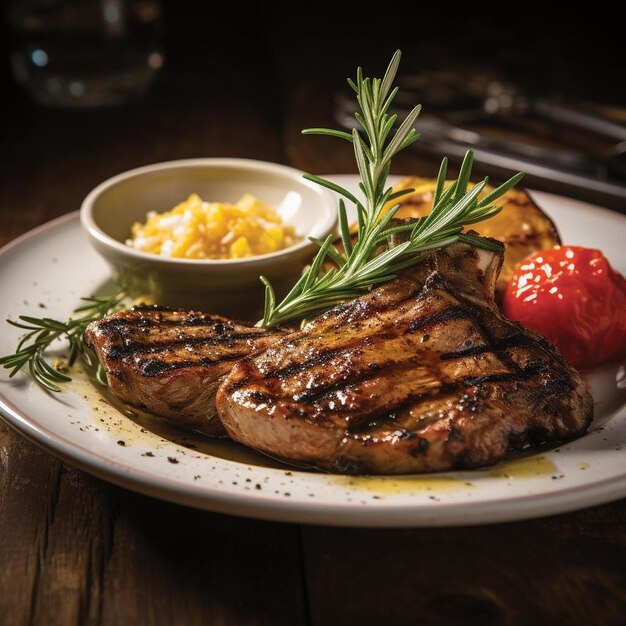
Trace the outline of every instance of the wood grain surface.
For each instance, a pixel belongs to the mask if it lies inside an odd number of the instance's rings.
[[[102,482],[50,456],[0,422],[0,626],[149,625],[247,625],[324,626],[392,624],[506,626],[554,624],[612,626],[626,623],[626,505],[624,501],[542,520],[468,528],[421,530],[374,530],[340,529],[261,522],[202,512],[154,500]],[[261,41],[258,54],[268,57],[266,73],[242,63],[226,66],[224,54],[208,55],[190,69],[173,58],[150,95],[144,100],[111,110],[67,111],[39,108],[14,86],[7,94],[12,116],[4,119],[0,181],[0,243],[5,243],[41,223],[77,208],[88,191],[100,181],[125,169],[157,161],[200,156],[236,156],[283,162],[314,172],[354,172],[350,147],[332,139],[301,137],[299,130],[305,126],[331,124],[332,93],[343,85],[344,65],[328,63],[328,81],[301,75],[288,54],[289,40],[270,46]],[[433,175],[437,164],[412,155],[399,160],[396,171]],[[199,80],[222,88],[199,89]]]

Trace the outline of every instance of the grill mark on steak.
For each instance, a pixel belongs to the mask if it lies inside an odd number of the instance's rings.
[[[441,399],[456,393],[463,387],[463,383],[459,383],[443,385],[429,392],[412,394],[407,397],[395,406],[391,407],[382,407],[380,412],[369,415],[367,419],[350,425],[346,430],[346,434],[350,436],[358,436],[366,434],[370,430],[382,425],[391,425],[396,426],[396,422],[400,414],[411,407],[425,401],[437,397]]]
[[[402,369],[413,369],[416,365],[408,361],[401,362],[397,361],[393,362],[391,361],[385,364],[376,365],[376,368],[368,365],[366,369],[349,372],[346,376],[334,383],[326,386],[317,387],[308,391],[293,395],[293,400],[298,403],[313,404],[327,398],[337,391],[350,387],[352,388],[369,380],[381,376],[386,367],[393,366],[395,373]]]
[[[409,325],[406,331],[408,333],[413,333],[417,331],[433,325],[457,319],[468,319],[472,318],[471,312],[462,306],[460,305],[455,305],[428,316],[419,317]]]
[[[249,349],[244,351],[236,352],[219,358],[201,357],[196,360],[189,359],[180,361],[172,361],[170,362],[152,358],[138,359],[137,366],[140,372],[143,376],[152,377],[162,375],[175,370],[190,367],[199,367],[210,368],[218,364],[230,362],[238,360],[249,354]]]
[[[484,320],[485,309],[480,307],[475,303],[459,294],[457,294],[458,299],[464,303],[472,312],[476,321],[477,326],[482,337],[486,345],[490,346],[493,351],[495,349],[493,336]],[[520,367],[514,360],[510,358],[506,351],[502,350],[500,355],[502,359],[508,367],[515,371],[520,371]]]
[[[202,337],[182,338],[174,341],[170,341],[150,343],[144,343],[138,342],[111,348],[108,353],[108,357],[113,360],[122,358],[137,354],[148,354],[152,355],[162,352],[172,352],[179,348],[187,346],[192,347],[222,345],[235,346],[237,341],[243,341],[260,338],[264,334],[260,332],[246,332],[238,334],[233,333],[209,337]]]
[[[309,360],[303,363],[297,363],[289,366],[264,373],[264,378],[270,378],[275,377],[279,379],[287,379],[298,373],[302,373],[315,366],[324,364],[331,360],[345,351],[345,347],[340,347],[342,348],[321,351]]]
[[[478,376],[467,378],[462,383],[467,386],[473,386],[484,383],[495,382],[517,382],[527,380],[538,374],[546,371],[549,367],[547,363],[543,362],[538,362],[530,365],[523,369],[519,368],[519,366],[515,366],[515,371],[508,373],[504,373]]]
[[[469,356],[473,356],[490,352],[494,352],[497,353],[497,350],[491,350],[488,344],[487,344],[464,347],[458,350],[445,353],[438,357],[443,361],[448,360],[452,360]]]
[[[440,360],[451,360],[462,357],[482,354],[492,352],[502,358],[504,351],[513,348],[533,345],[531,340],[521,332],[517,332],[499,340],[490,339],[489,343],[485,343],[481,345],[475,345],[465,346],[455,351],[444,353],[440,356]],[[539,345],[538,340],[534,344]]]

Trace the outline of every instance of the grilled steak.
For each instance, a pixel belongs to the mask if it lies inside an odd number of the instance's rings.
[[[86,344],[95,351],[105,370],[110,390],[124,402],[173,421],[180,425],[212,435],[223,435],[224,431],[216,416],[214,398],[217,387],[236,360],[259,351],[273,343],[283,332],[258,329],[216,315],[151,307],[117,313],[89,325],[85,333]]]
[[[571,438],[584,432],[592,419],[593,402],[582,378],[547,341],[501,315],[494,304],[494,290],[503,255],[456,244],[431,253],[421,265],[405,270],[397,278],[348,303],[337,306],[259,354],[237,362],[218,391],[216,402],[220,418],[232,439],[275,456],[312,463],[327,470],[348,473],[398,473],[437,471],[485,466],[501,460],[508,450],[522,448],[527,444]]]

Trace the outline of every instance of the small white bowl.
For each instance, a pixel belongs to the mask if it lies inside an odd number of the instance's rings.
[[[337,215],[335,198],[329,191],[303,178],[303,172],[283,165],[244,159],[217,159],[207,158],[174,161],[150,165],[125,172],[103,182],[87,195],[81,206],[81,223],[94,247],[118,273],[122,273],[138,293],[151,296],[156,303],[177,307],[195,308],[251,320],[258,318],[262,309],[263,288],[258,276],[264,275],[271,281],[280,297],[293,285],[318,248],[306,238],[310,236],[323,239],[336,228]],[[131,226],[136,222],[145,222],[148,211],[166,212],[195,192],[206,201],[236,202],[244,193],[250,193],[276,209],[285,223],[292,225],[303,240],[291,247],[273,253],[246,258],[229,260],[203,260],[170,258],[139,251],[124,244],[131,234]]]

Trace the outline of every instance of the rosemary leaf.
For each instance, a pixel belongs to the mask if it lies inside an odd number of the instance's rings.
[[[36,383],[48,392],[61,392],[57,383],[69,382],[72,378],[57,370],[46,361],[45,354],[53,342],[64,337],[69,345],[68,365],[71,366],[76,360],[79,354],[86,355],[83,340],[84,329],[92,322],[100,319],[108,314],[123,309],[122,302],[126,294],[121,291],[111,297],[93,297],[80,299],[85,303],[73,311],[79,316],[63,321],[48,318],[40,318],[24,315],[19,317],[19,321],[7,320],[14,327],[30,331],[20,339],[14,353],[0,357],[0,366],[10,370],[9,377],[12,377],[25,368]]]
[[[421,105],[414,107],[396,130],[396,115],[387,115],[399,89],[393,85],[401,56],[398,50],[394,55],[382,79],[364,77],[362,69],[358,68],[355,80],[348,79],[349,86],[355,91],[359,110],[354,114],[361,130],[354,129],[351,134],[338,130],[315,128],[304,130],[304,134],[327,135],[351,141],[353,145],[363,200],[331,181],[307,174],[306,178],[336,192],[341,196],[338,211],[340,233],[344,250],[343,255],[332,245],[331,236],[322,241],[316,241],[320,248],[310,266],[283,300],[277,303],[269,282],[263,278],[266,289],[266,299],[263,319],[256,325],[270,327],[292,319],[309,319],[335,305],[363,294],[374,285],[392,279],[399,271],[424,260],[426,251],[449,245],[460,240],[475,246],[500,251],[498,244],[462,233],[465,226],[490,218],[500,210],[492,203],[521,180],[521,172],[480,199],[487,179],[469,189],[474,154],[468,150],[461,166],[458,179],[446,187],[448,160],[444,158],[439,169],[431,214],[412,223],[399,225],[390,222],[399,206],[388,209],[390,203],[413,190],[394,191],[386,185],[392,159],[420,137],[414,125],[421,111]],[[344,198],[356,206],[358,228],[355,241],[350,235]],[[381,252],[380,248],[397,233],[404,233],[407,241]],[[333,260],[336,266],[326,272],[321,271],[326,260]]]

